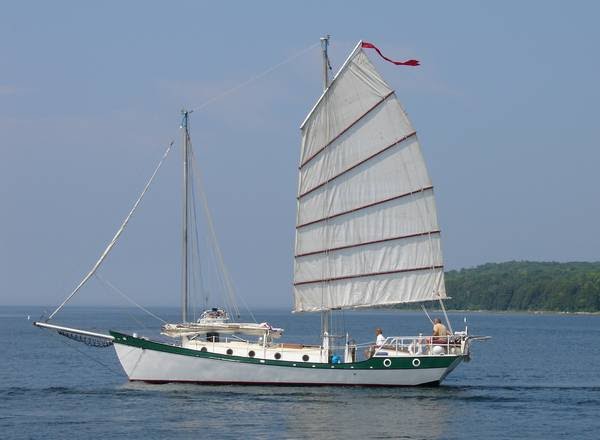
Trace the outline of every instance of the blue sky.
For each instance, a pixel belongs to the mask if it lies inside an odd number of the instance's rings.
[[[44,2],[5,3],[0,20],[0,266],[0,304],[56,304],[75,286],[113,235],[170,140],[179,138],[180,108],[195,107],[311,45],[324,33],[332,34],[331,60],[335,71],[359,38],[376,43],[391,58],[420,58],[422,68],[397,68],[372,58],[386,79],[394,86],[419,135],[436,190],[446,264],[451,269],[514,259],[566,261],[600,259],[600,239],[596,231],[600,210],[598,202],[600,153],[597,117],[600,32],[596,23],[600,7],[594,2],[330,2]],[[238,291],[250,305],[290,306],[299,134],[298,126],[320,93],[320,54],[316,48],[257,81],[192,114],[192,132],[225,259]],[[137,301],[149,305],[176,305],[179,300],[179,167],[174,153],[101,273]],[[122,300],[93,281],[73,304],[122,304]]]

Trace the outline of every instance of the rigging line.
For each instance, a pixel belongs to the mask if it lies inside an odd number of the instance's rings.
[[[198,232],[198,224],[196,200],[193,167],[190,166],[189,173],[192,183],[190,187],[191,196],[190,201],[190,212],[189,217],[193,226],[190,244],[191,267],[197,269],[191,271],[190,277],[192,300],[192,311],[195,322],[197,318],[197,313],[198,295],[205,299],[206,297],[204,286],[204,278],[202,272],[202,265],[205,263],[201,257],[200,242]],[[204,309],[207,310],[207,301],[204,299]]]
[[[233,309],[237,316],[241,316],[236,301],[238,298],[235,293],[235,290],[230,276],[225,265],[223,257],[218,242],[211,213],[208,205],[208,201],[202,185],[202,175],[201,170],[197,162],[195,155],[192,150],[191,156],[192,163],[195,173],[193,174],[196,185],[197,184],[208,228],[210,241],[217,258],[217,263],[219,267],[219,272],[222,274],[228,299],[233,305]],[[242,297],[244,305],[254,321],[256,322],[256,319]]]
[[[58,338],[57,340],[65,345],[70,348],[76,351],[85,357],[100,365],[104,367],[113,373],[120,376],[124,374],[123,373],[114,369],[85,352],[79,349],[70,343],[69,343],[62,339],[62,336],[55,332],[51,332]]]
[[[140,195],[136,201],[118,230],[98,260],[77,286],[65,299],[50,315],[46,321],[50,320],[59,311],[63,308],[66,304],[96,272],[115,245],[117,241],[125,229],[128,223],[150,186],[169,153],[174,143],[172,140],[162,157]]]
[[[108,290],[112,290],[118,293],[122,296],[125,297],[121,290],[121,292],[120,292],[112,286],[104,279],[99,276],[97,272],[95,275],[98,280],[104,284],[110,289]],[[139,320],[128,310],[126,310],[126,312],[132,320],[136,322],[139,326],[145,330],[148,330],[146,326]],[[131,302],[132,301],[128,298],[124,298],[126,299]],[[134,305],[136,305],[137,306],[138,305],[134,303]]]
[[[442,310],[447,324],[451,334],[453,334],[454,333],[449,319],[442,299],[440,297],[439,302]]]
[[[207,100],[198,107],[193,110],[198,111],[206,107],[216,101],[237,91],[242,88],[251,84],[266,76],[281,67],[313,49],[318,46],[320,46],[320,42],[312,45],[296,53],[277,64],[243,82]]]
[[[430,316],[425,307],[424,304],[421,304],[421,307],[424,312],[431,323],[433,326],[433,321]]]
[[[203,306],[202,310],[206,310],[208,307],[208,288],[206,287],[203,272],[203,266],[207,265],[201,250],[201,244],[198,231],[198,222],[196,210],[195,195],[194,185],[191,185],[192,199],[192,217],[194,224],[194,233],[192,236],[192,267],[196,269],[192,271],[193,293],[195,302],[192,305],[194,309],[195,319],[196,321],[197,306]]]
[[[249,314],[254,323],[257,323],[255,316],[250,308],[246,302],[243,296],[242,296],[238,299],[240,299],[244,306],[246,310]]]
[[[102,277],[99,273],[95,273],[95,276],[102,282],[110,288],[120,295],[129,302],[156,319],[166,324],[167,322],[161,318],[139,304],[129,297],[121,290],[109,281]]]
[[[214,259],[214,263],[216,268],[217,281],[220,283],[219,288],[222,288],[224,293],[223,298],[224,304],[226,309],[231,310],[239,317],[239,309],[237,306],[235,294],[233,293],[233,289],[228,290],[228,283],[226,269],[223,262],[223,268],[219,264],[218,258],[219,248],[214,227],[211,231],[210,222],[213,220],[209,220],[210,214],[207,201],[203,205],[203,212],[207,225],[210,250],[212,251],[211,255]],[[197,187],[203,201],[206,197],[203,188],[202,174],[195,160],[195,157],[192,152],[192,170],[196,172],[190,174],[194,177],[192,188]]]
[[[201,267],[198,238],[198,228],[196,216],[195,197],[193,184],[190,187],[191,194],[190,203],[190,212],[191,224],[193,225],[190,243],[191,268],[198,268],[198,270],[194,270],[192,269],[190,278],[192,301],[192,314],[193,320],[195,323],[197,314],[196,305],[198,301],[197,296],[197,291],[202,288],[199,286],[198,277],[197,273]]]
[[[191,199],[191,216],[194,226],[194,233],[192,237],[192,248],[194,252],[192,254],[192,263],[193,267],[197,268],[197,271],[192,271],[192,278],[195,288],[192,292],[196,301],[192,305],[195,311],[198,300],[197,293],[198,291],[202,298],[204,305],[204,310],[209,308],[210,290],[207,284],[207,278],[203,272],[203,265],[205,262],[202,257],[201,246],[198,230],[198,221],[196,199],[196,191],[195,186],[193,183],[190,187],[192,196]],[[190,176],[192,176],[192,182],[194,182],[195,177],[193,165],[190,171]],[[195,260],[197,264],[193,264]],[[208,257],[206,261],[208,264]]]

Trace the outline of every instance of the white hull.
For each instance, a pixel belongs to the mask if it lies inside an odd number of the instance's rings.
[[[257,363],[247,363],[219,358],[196,357],[114,343],[116,353],[130,381],[160,382],[184,382],[226,384],[331,385],[410,386],[439,383],[459,364],[462,358],[458,357],[447,368],[384,369],[346,369],[332,367],[331,369],[268,365]]]

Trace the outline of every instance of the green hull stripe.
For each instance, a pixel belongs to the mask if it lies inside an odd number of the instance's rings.
[[[109,332],[115,338],[113,343],[179,355],[233,362],[277,366],[284,367],[355,370],[376,369],[380,370],[413,369],[447,368],[463,356],[458,355],[399,357],[376,357],[361,362],[336,364],[309,362],[273,360],[244,357],[199,351],[166,344],[135,337],[114,331]],[[384,364],[384,359],[388,359],[392,362],[387,368]],[[418,366],[413,365],[413,359],[418,359]]]

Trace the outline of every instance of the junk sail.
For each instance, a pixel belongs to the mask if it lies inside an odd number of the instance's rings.
[[[300,127],[302,137],[298,197],[294,277],[295,311],[316,311],[343,308],[354,308],[434,300],[446,298],[440,235],[432,186],[415,132],[393,91],[374,68],[359,43]]]

